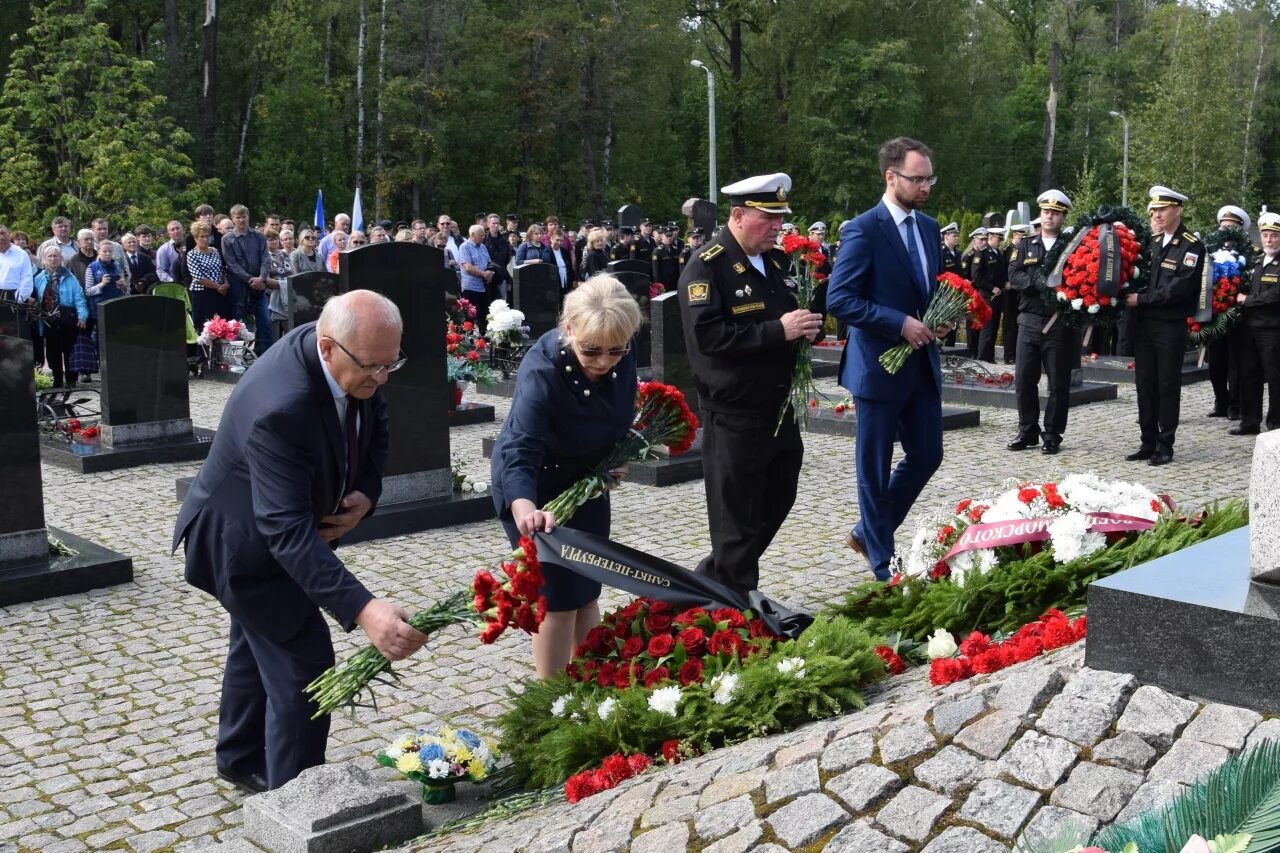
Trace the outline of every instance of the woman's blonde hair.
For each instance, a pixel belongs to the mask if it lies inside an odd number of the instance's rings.
[[[566,327],[572,326],[575,338],[603,347],[621,346],[631,340],[643,323],[643,317],[635,300],[620,281],[611,275],[599,274],[581,283],[566,296],[560,320],[560,331],[567,336]]]
[[[587,239],[587,247],[591,249],[603,249],[607,234],[603,228],[595,227],[589,233]]]
[[[211,235],[212,231],[212,227],[207,223],[202,220],[195,220],[190,226],[189,230],[192,237],[198,237],[202,235]]]

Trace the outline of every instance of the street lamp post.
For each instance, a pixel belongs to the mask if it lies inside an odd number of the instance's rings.
[[[690,62],[692,67],[700,68],[706,72],[708,90],[709,130],[709,199],[713,204],[717,202],[716,153],[716,114],[714,77],[710,68],[700,61],[695,59]]]
[[[1112,117],[1121,118],[1123,125],[1122,193],[1122,205],[1127,207],[1128,175],[1129,133],[1129,122],[1126,115],[1116,111],[1109,111]]]

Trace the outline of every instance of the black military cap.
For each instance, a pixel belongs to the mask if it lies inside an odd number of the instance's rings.
[[[594,224],[593,219],[585,218],[580,221],[580,226],[593,226]]]
[[[519,216],[514,213],[509,213],[504,217],[508,221],[512,221],[519,222]]]
[[[397,232],[401,230],[407,230],[410,228],[409,224],[403,221],[398,221],[396,224],[395,229]]]
[[[631,226],[623,226],[619,229],[620,235],[635,235],[635,229]]]
[[[651,222],[649,218],[643,218],[640,223],[640,224],[644,225],[645,224],[651,224]]]
[[[704,228],[698,227],[691,232],[691,236],[706,237],[706,232]]]
[[[607,228],[613,228],[615,224],[611,219],[605,219],[602,223],[603,226]]]
[[[393,226],[392,220],[387,219],[382,219],[377,224],[385,230],[391,230]]]

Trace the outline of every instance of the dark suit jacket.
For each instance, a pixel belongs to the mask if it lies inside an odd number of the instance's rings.
[[[840,234],[840,248],[827,290],[827,311],[851,327],[841,370],[841,384],[855,397],[885,400],[905,400],[915,389],[915,378],[921,375],[920,359],[928,359],[932,376],[940,392],[941,385],[938,346],[927,346],[912,354],[898,374],[890,374],[877,362],[881,354],[901,341],[901,332],[906,315],[922,318],[937,284],[935,278],[941,272],[940,233],[937,221],[916,210],[917,226],[930,275],[928,296],[921,292],[911,271],[910,260],[898,227],[883,200],[845,225]]]
[[[318,520],[334,511],[344,494],[345,444],[331,390],[324,376],[316,344],[315,323],[298,326],[268,350],[236,386],[227,403],[209,455],[184,500],[174,529],[173,548],[186,541],[186,581],[217,598],[234,618],[277,643],[294,635],[318,605],[348,631],[361,609],[373,597],[349,571],[317,532]],[[380,391],[366,401],[351,401],[348,416],[359,411],[359,466],[355,487],[377,504],[388,445],[386,406]]]
[[[147,250],[139,249],[135,254],[136,260],[130,259],[127,251],[124,259],[129,265],[131,285],[134,293],[146,293],[149,287],[157,282],[155,258]]]

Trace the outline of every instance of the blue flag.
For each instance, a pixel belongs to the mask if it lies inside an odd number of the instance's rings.
[[[322,190],[318,189],[317,194],[313,225],[322,237],[325,232],[325,227],[326,221],[323,203]]]
[[[364,231],[364,225],[362,212],[361,195],[360,187],[356,186],[353,204],[352,221],[352,233]]]

